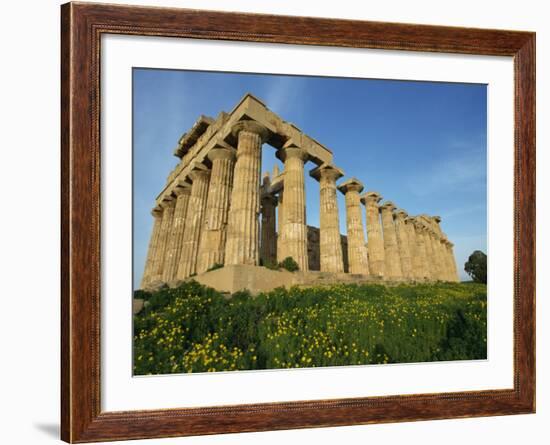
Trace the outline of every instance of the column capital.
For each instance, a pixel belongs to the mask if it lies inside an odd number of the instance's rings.
[[[188,185],[186,186],[178,186],[174,188],[173,193],[176,197],[178,197],[185,194],[188,195],[190,194],[191,189]]]
[[[394,211],[397,208],[393,202],[389,201],[385,201],[382,205],[379,206],[381,212],[382,211],[389,211],[390,213]]]
[[[264,126],[256,121],[250,120],[242,120],[244,121],[239,121],[232,126],[231,131],[232,135],[238,138],[239,133],[242,131],[253,133],[258,135],[261,139],[262,143],[266,141],[269,135],[268,129]]]
[[[319,181],[321,180],[321,177],[333,178],[335,181],[343,176],[344,176],[344,172],[340,169],[332,165],[325,163],[316,167],[309,172],[310,176]]]
[[[167,208],[167,207],[175,205],[175,200],[173,196],[165,195],[167,196],[164,196],[162,201],[159,204],[159,206],[163,209]]]
[[[378,205],[378,204],[382,199],[382,195],[375,191],[369,191],[360,196],[361,201],[365,206],[368,205]]]
[[[430,218],[438,224],[441,222],[442,218],[440,216],[436,215],[434,216],[433,216]]]
[[[226,144],[223,146],[218,144],[207,153],[208,159],[212,161],[219,159],[234,160],[236,157],[236,149]]]
[[[266,193],[261,196],[261,201],[264,202],[272,204],[273,206],[277,206],[278,202],[278,198],[275,195]]]
[[[199,178],[204,178],[209,176],[210,174],[210,170],[203,164],[199,163],[195,163],[194,165],[193,163],[191,170],[188,175],[191,180],[194,181]]]
[[[151,215],[155,218],[161,217],[162,215],[163,208],[160,206],[155,206],[151,211]]]
[[[339,191],[346,195],[348,192],[353,191],[360,193],[363,189],[364,187],[362,183],[362,182],[355,178],[350,178],[342,183],[337,187]]]
[[[423,221],[420,220],[419,217],[413,217],[412,220],[414,225],[416,229],[422,232],[426,231],[427,229]]]
[[[401,209],[397,209],[395,213],[394,214],[394,219],[404,222],[408,216],[408,214],[405,210]]]
[[[303,149],[291,140],[288,140],[276,153],[276,157],[284,162],[288,159],[296,158],[300,159],[304,162],[308,160],[308,155],[307,151]]]

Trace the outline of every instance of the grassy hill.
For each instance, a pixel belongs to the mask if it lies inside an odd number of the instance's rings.
[[[471,283],[451,283],[404,285],[389,287],[381,285],[338,285],[305,289],[294,288],[290,290],[278,289],[253,298],[245,292],[234,294],[230,300],[212,289],[190,282],[176,289],[164,289],[154,293],[137,291],[134,297],[147,299],[148,304],[134,319],[134,374],[150,374],[350,365],[480,359],[486,359],[487,320],[486,311],[486,285]]]

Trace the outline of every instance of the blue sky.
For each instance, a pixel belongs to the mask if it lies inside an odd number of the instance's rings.
[[[138,286],[142,275],[152,223],[150,212],[159,191],[164,187],[167,175],[179,161],[172,153],[180,136],[189,130],[200,114],[215,117],[221,111],[230,111],[245,93],[250,92],[261,100],[272,110],[333,151],[335,164],[345,172],[344,180],[353,176],[361,180],[367,190],[375,190],[412,215],[424,213],[442,216],[441,227],[455,245],[455,253],[461,277],[466,280],[463,265],[470,253],[477,249],[486,252],[487,196],[487,155],[486,85],[469,84],[272,75],[148,69],[133,69],[134,145],[133,149],[134,207],[134,285]],[[308,161],[306,169],[307,224],[319,227],[319,184],[307,174],[315,165]],[[262,171],[272,170],[277,161],[273,147],[264,144],[262,159]],[[341,231],[345,234],[345,209],[343,196],[338,192]]]

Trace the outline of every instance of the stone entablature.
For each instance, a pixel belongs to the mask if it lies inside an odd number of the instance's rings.
[[[318,165],[325,163],[332,164],[333,157],[332,152],[314,139],[303,133],[297,126],[284,120],[267,108],[265,104],[250,94],[246,94],[230,113],[221,112],[215,120],[201,116],[193,128],[203,126],[206,119],[210,122],[206,129],[189,148],[185,145],[186,135],[182,136],[175,151],[178,155],[183,155],[179,164],[170,175],[166,186],[157,197],[157,204],[161,202],[166,195],[171,195],[173,188],[178,186],[181,181],[185,181],[189,172],[190,165],[193,161],[201,163],[205,161],[206,156],[216,143],[223,141],[236,148],[236,139],[232,129],[238,122],[249,120],[254,121],[263,126],[267,131],[267,138],[265,142],[279,150],[287,141],[291,140],[298,146],[305,150],[310,161]],[[187,134],[193,134],[199,130],[192,130]]]
[[[459,281],[452,245],[440,228],[441,217],[422,214],[413,218],[388,201],[380,206],[381,194],[371,191],[361,194],[364,185],[355,177],[336,183],[345,173],[334,165],[332,152],[294,125],[283,120],[252,95],[246,94],[230,113],[221,112],[215,119],[201,115],[194,126],[180,138],[174,153],[181,161],[168,176],[166,185],[157,198],[152,212],[154,220],[141,286],[146,288],[161,282],[170,283],[203,273],[216,266],[255,266],[274,263],[290,256],[298,263],[300,272],[317,271],[340,280],[347,273],[375,280],[432,280]],[[320,183],[320,228],[307,226],[305,188],[305,166],[309,161],[316,165],[309,174]],[[281,173],[277,166],[272,173],[261,176],[261,155],[264,144],[272,146],[285,167]],[[337,190],[345,195],[347,236],[340,235]],[[365,235],[362,204],[365,208],[367,239]]]

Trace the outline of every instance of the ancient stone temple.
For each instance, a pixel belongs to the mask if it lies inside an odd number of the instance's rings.
[[[390,201],[381,202],[381,194],[371,190],[364,192],[364,184],[357,178],[344,178],[344,173],[334,162],[333,153],[320,143],[274,113],[256,97],[246,94],[230,113],[222,112],[215,118],[200,116],[192,128],[181,137],[174,153],[180,160],[157,197],[152,213],[154,220],[141,287],[152,288],[164,283],[172,285],[190,277],[222,290],[236,290],[242,288],[266,289],[281,285],[355,281],[459,281],[452,245],[440,227],[441,217],[425,215],[411,216]],[[315,165],[308,174],[320,183],[320,228],[308,226],[305,190],[305,168],[309,162]],[[262,174],[261,163],[263,146],[272,146],[285,168]],[[291,256],[300,268],[293,274],[260,267],[275,264]],[[344,195],[347,233],[341,235],[337,191]],[[366,228],[363,222],[363,211],[366,217]]]

